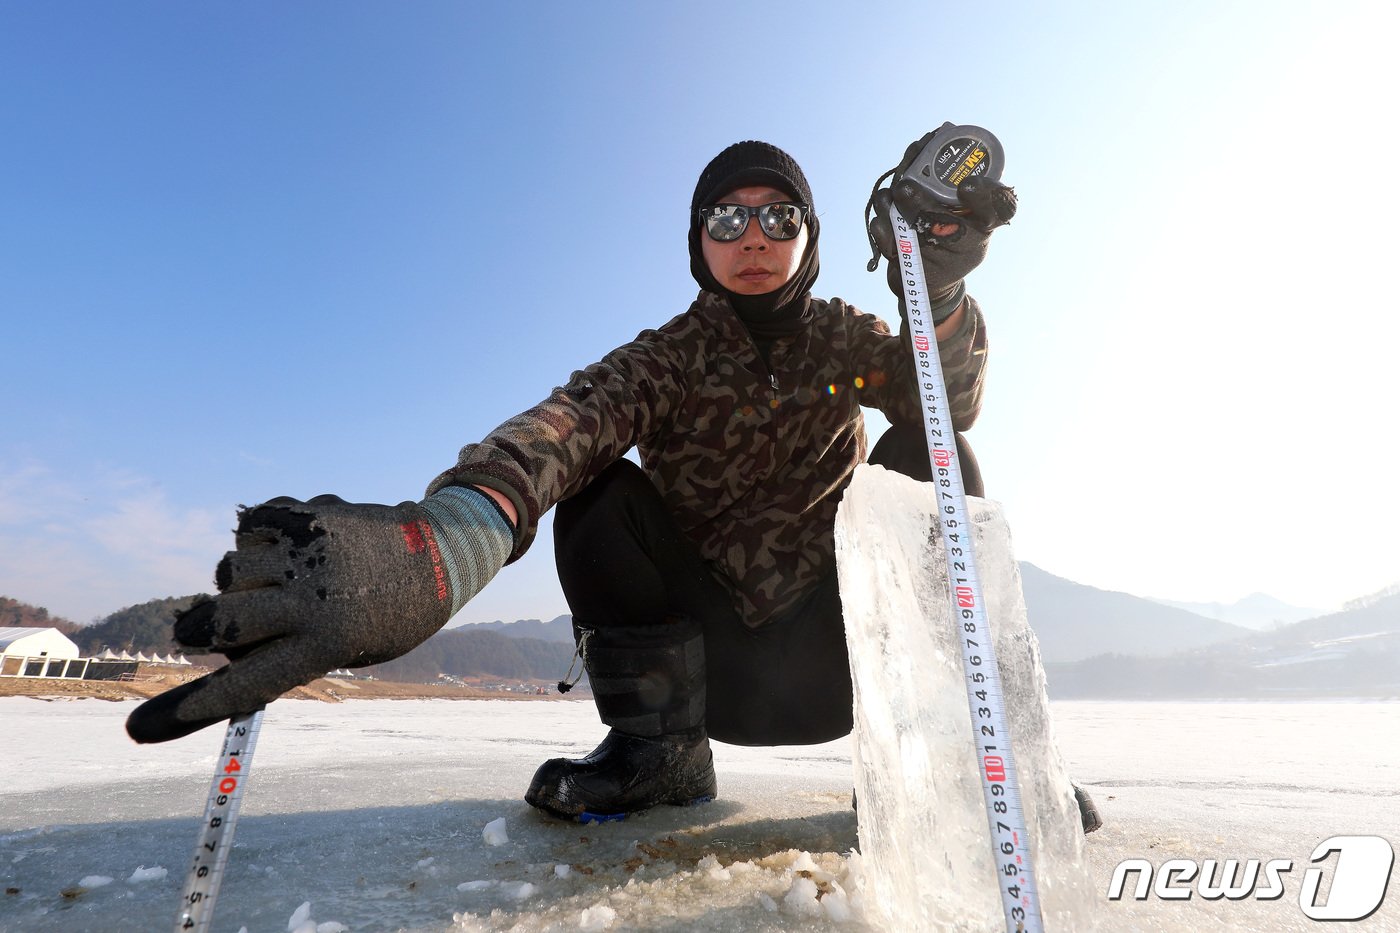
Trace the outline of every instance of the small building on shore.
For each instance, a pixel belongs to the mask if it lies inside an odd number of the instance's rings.
[[[0,676],[46,677],[79,679],[83,677],[88,663],[75,643],[56,628],[0,627]]]

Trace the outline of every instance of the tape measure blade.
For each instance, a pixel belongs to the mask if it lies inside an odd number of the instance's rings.
[[[176,933],[202,933],[209,928],[233,840],[233,834],[263,717],[263,709],[251,713],[233,717],[229,723],[211,784],[193,861],[187,875],[175,928]]]
[[[953,423],[933,326],[917,235],[893,203],[889,210],[902,275],[913,285],[905,302],[917,383],[924,388],[921,399],[933,480],[945,481],[949,501],[938,525],[943,541],[954,618],[958,623],[972,734],[981,750],[977,757],[994,863],[998,866],[997,882],[1008,931],[1039,931],[1043,929],[1038,895],[1004,701],[999,668],[976,565],[975,531],[970,521],[960,465],[956,453]]]

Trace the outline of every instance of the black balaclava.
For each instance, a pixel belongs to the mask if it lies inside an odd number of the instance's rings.
[[[818,241],[819,225],[813,209],[812,197],[805,175],[790,155],[773,145],[758,141],[745,141],[731,145],[714,158],[701,173],[691,202],[689,236],[689,248],[692,274],[701,288],[726,298],[762,349],[774,340],[800,331],[811,318],[809,303],[811,290],[819,271]],[[776,188],[807,207],[808,243],[798,269],[784,285],[774,291],[758,295],[740,295],[729,290],[715,280],[703,256],[700,238],[705,235],[698,213],[701,207],[717,203],[720,198],[739,187],[762,185]]]

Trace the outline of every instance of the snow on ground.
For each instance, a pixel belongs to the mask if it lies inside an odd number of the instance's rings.
[[[604,734],[587,702],[433,701],[278,702],[268,710],[213,927],[216,931],[335,931],[868,930],[860,897],[857,820],[850,807],[852,768],[848,739],[820,746],[753,749],[715,745],[721,799],[693,809],[661,808],[623,823],[585,826],[543,819],[520,800],[534,768],[548,756],[587,753]],[[1333,834],[1379,834],[1400,848],[1400,702],[1195,703],[1052,703],[1057,741],[1077,780],[1094,793],[1108,824],[1086,844],[1105,930],[1400,930],[1400,880],[1372,918],[1357,924],[1320,924],[1305,917],[1296,902],[1312,848]],[[120,728],[133,704],[3,698],[0,705],[0,933],[171,930],[222,733],[214,729],[162,746],[135,746]],[[1271,903],[1193,899],[1110,902],[1103,895],[1115,865],[1130,856],[1159,864],[1171,858],[1292,858],[1283,897]]]

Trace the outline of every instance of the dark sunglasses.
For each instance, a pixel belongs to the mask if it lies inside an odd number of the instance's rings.
[[[718,204],[700,208],[698,213],[711,239],[721,242],[729,242],[739,239],[744,233],[751,218],[757,216],[760,228],[767,237],[774,240],[791,240],[799,234],[807,209],[804,205],[791,202],[774,202],[757,207],[735,204]]]

